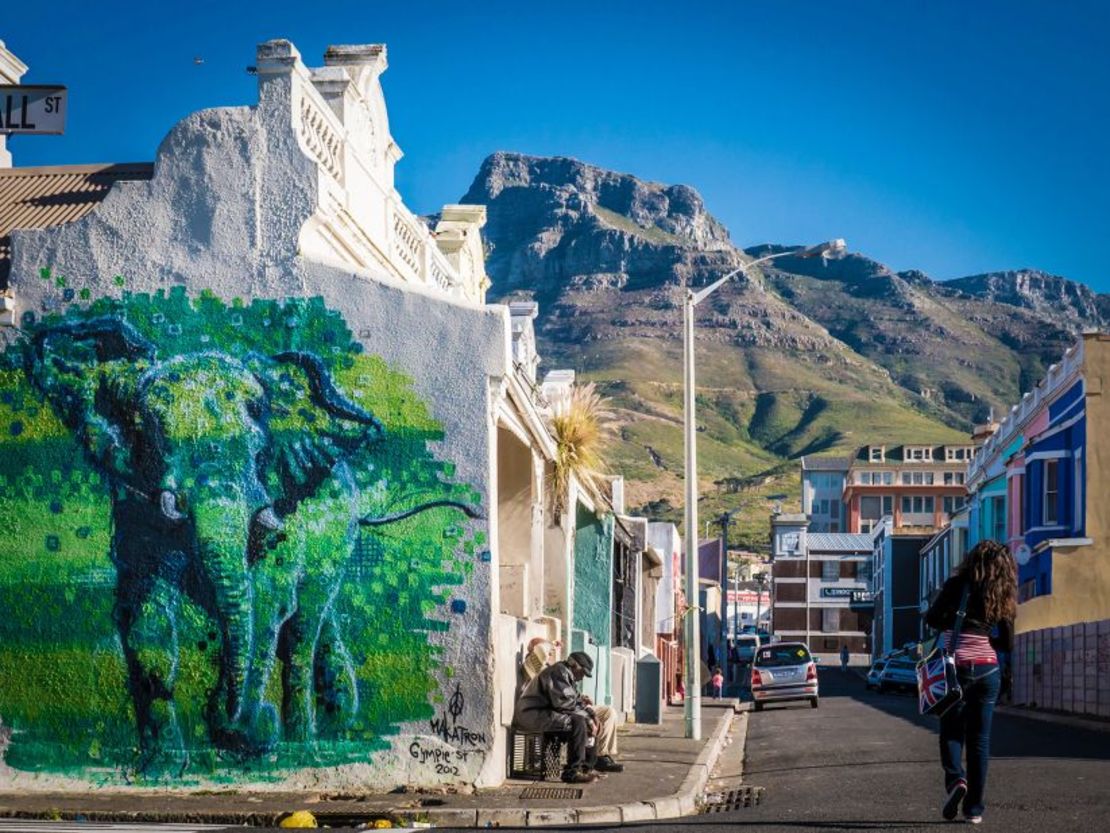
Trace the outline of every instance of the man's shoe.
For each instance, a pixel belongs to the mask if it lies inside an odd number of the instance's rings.
[[[942,809],[942,815],[945,820],[951,821],[956,818],[960,804],[967,792],[967,783],[963,780],[958,780],[951,788]]]
[[[965,818],[966,822],[970,824],[980,824],[982,821],[982,816],[978,815],[970,815]]]
[[[579,768],[574,768],[563,771],[562,780],[567,783],[574,784],[584,784],[594,782],[598,777],[595,773]]]
[[[600,772],[610,772],[615,773],[624,771],[624,766],[606,754],[605,756],[599,756],[594,767],[594,769]]]

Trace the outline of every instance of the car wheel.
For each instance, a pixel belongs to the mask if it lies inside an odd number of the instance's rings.
[[[816,696],[810,700],[811,708],[816,709],[819,707],[819,700]]]
[[[756,712],[761,712],[763,709],[763,703],[756,701],[753,703],[753,707]]]

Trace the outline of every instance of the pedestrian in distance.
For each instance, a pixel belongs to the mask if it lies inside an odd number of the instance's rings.
[[[711,679],[714,691],[714,695],[715,699],[721,699],[723,695],[724,676],[720,667],[719,666],[714,669],[713,675]]]
[[[961,701],[950,708],[940,719],[940,753],[946,793],[941,815],[947,820],[955,820],[961,805],[967,822],[978,825],[982,820],[988,768],[992,717],[1002,683],[997,652],[1010,652],[1013,648],[1013,623],[1016,613],[1017,597],[1016,564],[1007,547],[989,539],[979,543],[970,551],[958,570],[945,584],[925,615],[926,624],[942,633],[940,639],[951,649],[952,631],[966,590],[966,614],[956,643],[954,655],[958,678],[963,694]],[[962,762],[966,748],[966,771]]]
[[[850,653],[847,645],[843,645],[840,652],[840,659],[842,672],[847,672],[850,658]]]

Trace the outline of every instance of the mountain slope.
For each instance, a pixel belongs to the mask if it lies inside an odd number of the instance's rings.
[[[1069,280],[1029,270],[990,273],[937,284],[919,271],[896,272],[857,253],[829,263],[786,255],[729,282],[697,308],[697,410],[700,489],[704,513],[744,505],[755,514],[741,530],[749,546],[765,544],[767,506],[760,497],[776,492],[799,493],[795,460],[802,454],[846,450],[868,442],[963,442],[972,423],[1016,401],[1064,351],[1081,327],[1109,324],[1110,299]],[[463,201],[488,206],[486,236],[492,300],[533,299],[541,302],[537,331],[546,367],[567,366],[598,382],[613,401],[620,423],[620,441],[612,453],[614,469],[627,476],[629,501],[676,520],[682,494],[682,310],[685,287],[703,286],[758,256],[791,250],[777,245],[738,250],[692,188],[651,183],[573,160],[497,152],[486,159]]]
[[[488,271],[493,281],[491,298],[535,298],[541,305],[537,331],[546,365],[576,367],[584,377],[597,381],[613,400],[621,425],[621,441],[614,451],[614,467],[626,475],[630,501],[663,509],[680,504],[682,489],[682,287],[706,285],[751,258],[731,245],[724,227],[707,213],[699,195],[690,188],[649,183],[567,159],[550,159],[500,153],[488,157],[463,201],[487,205]],[[801,454],[847,448],[873,439],[962,440],[958,417],[895,384],[886,370],[855,351],[759,280],[739,276],[699,306],[697,327],[699,472],[710,510],[715,501],[714,482],[726,496],[738,485],[757,484],[765,491],[796,491],[796,473],[785,463]]]

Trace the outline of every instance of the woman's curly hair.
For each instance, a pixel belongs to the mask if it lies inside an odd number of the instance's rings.
[[[991,623],[1015,618],[1017,608],[1017,571],[1016,564],[1007,546],[992,540],[984,540],[973,547],[960,567],[960,573],[969,581],[973,593],[978,593],[983,598],[986,620]]]

